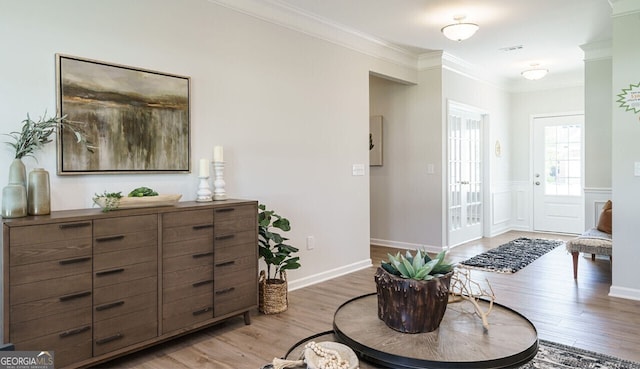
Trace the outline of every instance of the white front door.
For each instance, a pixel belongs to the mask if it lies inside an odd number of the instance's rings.
[[[584,157],[583,152],[583,135],[584,115],[565,115],[562,116],[537,117],[533,119],[533,226],[535,231],[542,231],[568,233],[580,233],[584,231],[584,205],[583,182]]]
[[[448,115],[448,245],[453,246],[482,237],[483,205],[483,179],[481,147],[482,139],[482,122],[483,118],[480,113],[469,111],[464,108],[450,105]]]

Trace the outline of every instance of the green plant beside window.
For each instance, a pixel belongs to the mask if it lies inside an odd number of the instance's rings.
[[[286,232],[291,229],[289,220],[277,214],[272,210],[267,210],[264,204],[258,205],[258,229],[259,257],[264,259],[267,266],[267,282],[271,280],[277,280],[280,273],[286,270],[296,269],[300,267],[299,257],[291,255],[299,251],[299,249],[284,243],[289,239],[284,237],[276,230]]]

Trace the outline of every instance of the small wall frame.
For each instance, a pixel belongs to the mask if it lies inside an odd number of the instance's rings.
[[[370,117],[369,128],[369,142],[370,166],[383,166],[383,116],[379,115]]]

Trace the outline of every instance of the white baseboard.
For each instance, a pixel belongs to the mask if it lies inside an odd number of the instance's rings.
[[[388,247],[402,249],[417,250],[415,249],[425,250],[432,253],[437,253],[443,250],[445,248],[436,246],[430,245],[411,243],[395,241],[386,240],[378,239],[374,239],[370,239],[370,244],[372,245]]]
[[[371,259],[367,259],[361,261],[316,274],[299,279],[288,281],[288,290],[291,291],[329,280],[334,278],[373,266]]]
[[[610,289],[609,296],[612,297],[622,298],[627,299],[640,301],[640,290],[624,287],[611,286]]]

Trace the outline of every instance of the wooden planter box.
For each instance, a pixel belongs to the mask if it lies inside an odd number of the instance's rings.
[[[426,281],[421,281],[402,278],[391,274],[379,267],[374,277],[376,284],[378,303],[378,316],[389,327],[397,331],[408,333],[421,333],[435,331],[439,326],[447,307],[450,282],[453,272],[448,273],[442,277]]]

